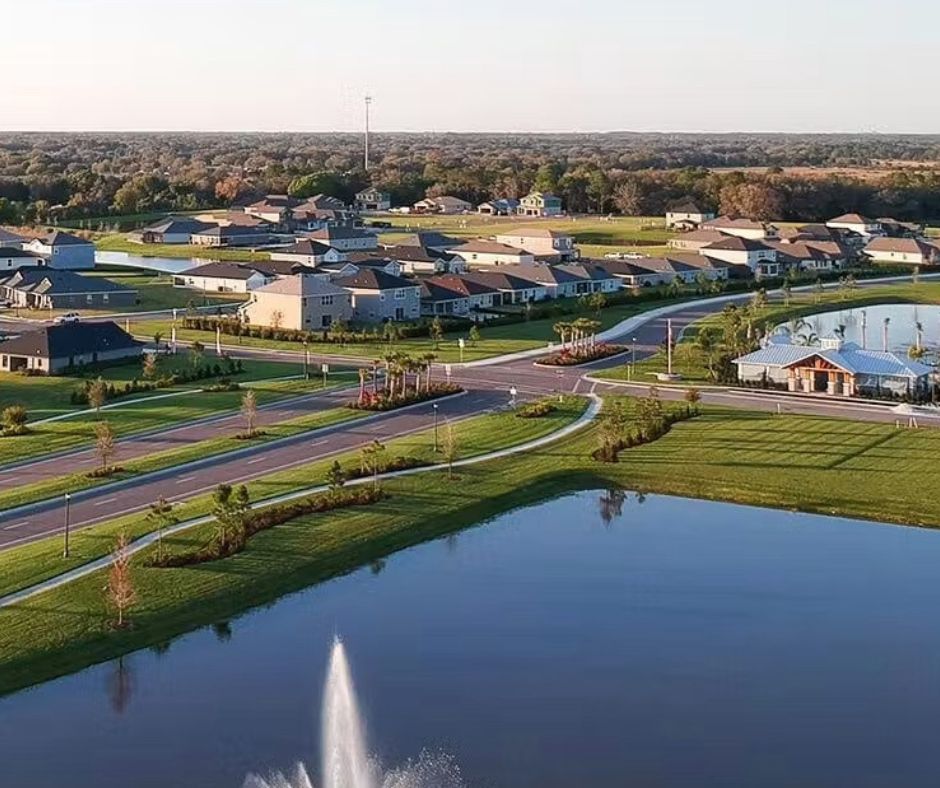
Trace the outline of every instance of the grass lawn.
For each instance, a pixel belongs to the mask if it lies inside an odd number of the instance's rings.
[[[172,285],[172,276],[147,272],[133,273],[122,272],[117,274],[102,270],[87,274],[87,276],[102,276],[115,283],[136,289],[138,293],[138,302],[132,305],[99,310],[67,308],[52,310],[27,309],[21,308],[10,311],[12,315],[34,319],[46,319],[69,312],[76,311],[83,316],[92,317],[105,315],[168,310],[173,308],[184,309],[190,306],[221,306],[237,304],[245,300],[246,296],[235,294],[207,294],[183,288],[177,288]]]
[[[135,537],[149,532],[153,528],[141,514],[133,514],[76,531],[73,535],[70,559],[61,558],[61,539],[54,537],[0,552],[0,595],[22,588],[101,556],[111,550],[115,534],[122,530]],[[508,412],[486,414],[455,422],[454,427],[459,442],[458,458],[467,458],[528,441],[556,431],[581,415],[587,404],[586,398],[567,397],[551,416],[535,419],[521,419]],[[262,500],[294,490],[322,484],[327,470],[336,459],[349,466],[358,466],[358,452],[350,452],[262,477],[247,484],[253,500]],[[399,455],[430,461],[441,461],[440,453],[433,452],[433,430],[426,430],[391,440],[386,444],[388,457]],[[209,495],[203,495],[179,504],[176,510],[180,521],[208,513],[211,507]]]
[[[760,317],[774,324],[785,323],[793,318],[804,317],[818,313],[881,303],[902,302],[940,304],[940,282],[921,282],[915,285],[910,283],[870,286],[845,294],[831,289],[819,294],[802,292],[793,294],[787,306],[779,295],[772,298]],[[695,384],[711,383],[703,355],[694,344],[694,338],[699,328],[720,325],[720,315],[711,315],[687,329],[681,341],[677,343],[673,356],[673,369],[683,377],[681,382]],[[661,350],[653,355],[638,361],[630,375],[627,362],[618,367],[596,372],[596,376],[614,380],[631,380],[638,382],[652,380],[656,373],[667,371],[666,350]]]
[[[33,425],[28,435],[0,438],[0,465],[42,456],[49,453],[91,445],[94,440],[94,425],[100,421],[108,421],[119,438],[143,431],[166,428],[197,419],[237,411],[241,404],[242,391],[202,392],[200,386],[211,385],[212,380],[206,380],[175,389],[164,389],[139,395],[144,401],[132,402],[138,395],[129,395],[127,405],[121,405],[121,399],[112,401],[119,407],[105,409],[98,413],[76,413],[75,417],[53,422]],[[310,380],[277,380],[273,378],[299,373],[296,365],[267,362],[246,363],[246,371],[240,375],[232,376],[232,380],[255,381],[251,385],[257,393],[258,404],[263,405],[289,396],[310,392],[323,386],[319,376]],[[33,408],[32,389],[20,386],[44,378],[23,378],[13,375],[14,380],[0,379],[0,387],[6,387],[4,403],[20,402],[28,405],[31,421],[51,412]],[[69,387],[54,389],[57,411],[76,410],[75,405],[65,408],[63,402],[77,383],[74,379]],[[350,382],[352,378],[349,373],[338,373],[332,376],[331,384]],[[162,398],[158,396],[175,391],[188,391],[185,396]],[[53,390],[40,388],[43,394],[49,396]]]
[[[898,522],[940,525],[940,499],[921,494],[940,478],[934,459],[940,449],[940,430],[896,430],[893,426],[787,415],[783,416],[709,409],[699,418],[675,425],[670,433],[655,443],[624,451],[618,464],[597,464],[588,457],[597,440],[592,429],[525,454],[458,470],[455,480],[438,471],[384,483],[392,498],[375,506],[305,517],[257,535],[242,554],[212,564],[171,570],[146,568],[138,560],[134,575],[140,602],[132,613],[134,629],[112,632],[102,593],[103,572],[0,612],[0,693],[148,645],[274,599],[280,595],[348,571],[400,549],[478,523],[502,511],[571,490],[612,486]],[[170,540],[173,551],[201,545],[210,537],[207,527],[192,530]],[[78,535],[87,550],[92,539],[110,541],[116,526],[106,533]],[[43,545],[33,545],[30,566],[42,563]],[[269,480],[263,490],[284,489],[287,483]],[[6,578],[9,568],[9,557],[0,556]]]
[[[479,326],[481,340],[473,346],[467,341],[462,360],[467,362],[542,347],[559,339],[552,327],[559,321],[569,321],[581,316],[596,317],[595,312],[584,311],[554,317],[501,326]],[[412,338],[399,340],[392,344],[379,340],[374,342],[340,345],[333,343],[310,343],[310,353],[352,357],[380,358],[393,349],[417,356],[427,353],[436,353],[440,362],[459,362],[461,358],[458,339],[467,337],[467,332],[448,332],[438,344],[428,338]],[[603,330],[639,313],[679,301],[674,298],[646,300],[609,307],[602,310],[599,317]],[[230,346],[254,347],[302,352],[302,344],[295,342],[229,336],[223,338],[223,343]],[[147,337],[157,330],[169,337],[172,321],[149,319],[131,323],[131,331],[136,337]],[[180,341],[199,341],[208,345],[216,340],[214,332],[178,329],[177,336]]]
[[[203,261],[220,260],[236,262],[249,262],[269,259],[270,255],[265,252],[256,252],[246,249],[238,249],[218,248],[193,245],[167,244],[142,244],[129,240],[125,234],[106,234],[95,238],[95,246],[100,251],[120,252],[147,257],[159,257],[179,259],[198,259]]]

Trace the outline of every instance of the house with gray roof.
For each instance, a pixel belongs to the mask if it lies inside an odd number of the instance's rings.
[[[0,245],[0,275],[19,268],[30,267],[45,266],[46,262],[45,258],[38,254],[27,250],[19,246],[4,246]]]
[[[87,365],[112,363],[140,357],[144,343],[139,342],[113,322],[82,322],[49,326],[26,332],[15,338],[0,342],[0,372],[22,372],[29,371],[33,374],[52,375]]]
[[[335,284],[351,292],[355,320],[368,323],[392,321],[405,321],[419,319],[421,312],[421,285],[417,281],[390,274],[377,267],[363,267],[358,263],[359,270],[355,275],[335,279]]]
[[[9,248],[16,248],[23,249],[30,239],[0,227],[0,247]]]
[[[373,233],[351,225],[332,225],[310,233],[306,237],[312,240],[327,245],[342,252],[363,251],[375,250],[378,246],[377,236]]]
[[[328,276],[314,273],[300,273],[292,276],[280,278],[252,291],[248,302],[239,307],[239,315],[246,322],[267,327],[309,331],[329,328],[334,322],[350,320],[353,315],[352,292],[330,282]]]
[[[173,283],[175,287],[184,287],[208,293],[246,293],[264,285],[276,278],[276,274],[251,264],[244,264],[224,262],[212,262],[173,275]]]
[[[23,308],[52,310],[59,309],[77,310],[82,309],[111,310],[132,306],[137,302],[138,291],[98,276],[83,276],[72,271],[55,269],[44,265],[18,269],[0,279],[0,297],[15,306]]]
[[[88,270],[93,268],[95,263],[95,248],[92,242],[71,234],[55,230],[47,233],[43,236],[33,239],[26,244],[24,248],[43,257],[49,267],[65,270]]]
[[[479,310],[491,308],[501,302],[502,296],[498,289],[489,285],[461,276],[450,274],[425,278],[421,282],[421,302],[422,314],[431,316],[438,315],[447,315],[465,317],[476,319],[480,318]]]
[[[215,247],[256,247],[268,245],[275,240],[270,231],[264,225],[256,227],[231,224],[226,226],[214,225],[192,233],[191,238],[191,243],[198,246]]]
[[[794,345],[788,337],[776,336],[762,348],[733,360],[741,382],[785,384],[789,391],[847,396],[888,394],[901,395],[922,394],[928,390],[932,367],[892,352],[869,350],[836,337],[823,338],[819,345]]]
[[[161,221],[150,225],[129,235],[131,239],[144,244],[190,244],[194,233],[202,232],[218,225],[192,218],[184,217],[169,217]]]

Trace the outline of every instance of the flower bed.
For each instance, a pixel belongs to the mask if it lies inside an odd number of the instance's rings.
[[[561,351],[539,359],[536,364],[542,366],[569,367],[589,363],[621,354],[627,350],[624,346],[599,343],[592,348],[590,347],[573,351],[567,348]]]
[[[360,398],[355,401],[348,403],[348,407],[354,409],[380,412],[392,410],[410,405],[433,400],[463,392],[464,390],[461,386],[451,383],[433,383],[418,391],[412,389],[404,393],[391,394],[386,391],[380,391],[376,393],[364,390],[361,393]]]

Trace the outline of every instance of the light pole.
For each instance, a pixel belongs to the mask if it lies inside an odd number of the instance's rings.
[[[634,335],[632,338],[631,356],[630,375],[632,379],[632,373],[635,366],[635,362],[636,348],[637,339]]]
[[[437,403],[433,403],[432,406],[433,410],[434,424],[434,452],[437,453],[438,451],[438,413],[439,407]]]
[[[309,366],[308,345],[308,341],[304,339],[303,344],[303,376],[305,380],[309,380]]]
[[[63,557],[68,558],[70,554],[69,535],[70,537],[70,493],[66,492],[65,495],[65,521],[64,544]]]

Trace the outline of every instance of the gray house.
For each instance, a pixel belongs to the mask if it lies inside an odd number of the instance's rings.
[[[45,257],[48,267],[65,270],[82,270],[92,269],[95,264],[95,248],[93,243],[71,234],[59,231],[51,231],[44,236],[32,240],[23,248]]]
[[[416,281],[393,275],[372,267],[363,267],[357,274],[335,280],[335,284],[350,291],[353,297],[353,316],[356,321],[365,322],[404,321],[419,319],[421,312],[421,285]]]
[[[48,326],[38,330],[25,332],[18,337],[0,343],[0,371],[11,372],[31,370],[36,374],[55,374],[71,368],[89,364],[105,363],[140,357],[144,344],[136,341],[112,321]]]
[[[138,291],[98,277],[85,276],[66,270],[58,270],[45,266],[20,268],[0,279],[0,297],[18,307],[33,309],[94,309],[105,310],[132,306],[137,302]]]

